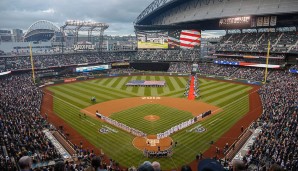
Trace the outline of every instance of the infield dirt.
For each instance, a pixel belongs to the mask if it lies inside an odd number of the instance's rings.
[[[179,98],[164,97],[160,97],[153,99],[149,99],[146,97],[135,97],[131,98],[126,98],[109,101],[104,102],[93,105],[81,110],[81,112],[91,116],[96,117],[95,114],[98,109],[98,112],[108,117],[109,116],[114,113],[118,112],[146,104],[158,104],[174,108],[192,113],[193,116],[196,116],[200,114],[209,110],[211,110],[213,115],[214,114],[215,114],[223,110],[211,104],[210,104],[198,101],[191,100]]]

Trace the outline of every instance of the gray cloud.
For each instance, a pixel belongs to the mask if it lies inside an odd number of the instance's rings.
[[[46,0],[0,0],[0,29],[10,29],[17,28],[27,30],[30,25],[39,20],[48,20],[54,23],[58,26],[62,26],[66,20],[72,19],[75,20],[88,20],[108,23],[110,26],[105,33],[109,35],[125,35],[134,34],[133,22],[137,17],[153,0]],[[207,31],[202,33],[202,36],[211,37],[217,37],[223,34],[217,31]]]
[[[81,20],[88,20],[108,23],[110,26],[106,33],[108,34],[121,35],[133,34],[133,20],[154,0],[82,0],[51,0],[47,1],[41,0],[0,0],[0,29],[9,29],[18,28],[26,30],[31,24],[39,20],[48,20],[60,26],[62,26],[65,21],[70,19]]]

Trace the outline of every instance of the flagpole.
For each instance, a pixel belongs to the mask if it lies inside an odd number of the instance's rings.
[[[267,52],[266,63],[265,76],[264,75],[265,79],[264,77],[264,83],[266,83],[267,82],[268,68],[269,57],[270,49],[270,42],[268,39],[268,47]]]
[[[30,51],[30,55],[32,70],[32,79],[35,85],[35,79],[34,66],[33,58],[32,54],[32,50],[31,43],[29,43]]]

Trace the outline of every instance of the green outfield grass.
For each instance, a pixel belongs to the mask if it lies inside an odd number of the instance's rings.
[[[210,147],[209,141],[215,141],[219,138],[243,116],[249,109],[249,101],[248,92],[252,87],[248,86],[218,81],[214,80],[200,79],[200,89],[202,97],[199,100],[215,105],[223,109],[223,111],[201,122],[197,123],[190,127],[176,133],[171,136],[173,140],[178,142],[178,146],[174,150],[174,154],[171,158],[155,159],[148,159],[143,156],[142,152],[133,147],[132,142],[134,136],[113,126],[90,117],[83,119],[79,118],[80,109],[93,105],[90,101],[91,96],[96,96],[98,103],[111,100],[122,98],[142,96],[163,96],[183,98],[183,94],[188,77],[156,76],[147,76],[113,77],[66,84],[49,87],[47,88],[54,93],[54,110],[57,114],[95,146],[103,149],[106,154],[124,166],[137,166],[145,160],[151,161],[156,160],[160,162],[164,170],[178,167],[184,164],[188,164],[195,159],[195,155],[206,150]],[[167,128],[172,124],[191,117],[189,113],[161,105],[152,106],[148,105],[144,105],[113,114],[111,117],[133,125],[137,128],[147,133],[156,133]],[[149,77],[150,80],[165,80],[168,86],[164,87],[126,87],[125,83],[130,80],[142,79],[147,81]],[[180,116],[176,120],[170,117],[166,119],[161,119],[157,127],[154,122],[147,123],[143,120],[138,122],[138,120],[148,114],[158,115],[162,118],[167,116],[170,111],[175,113]],[[118,131],[117,133],[103,134],[97,132],[103,125]],[[203,133],[196,133],[186,131],[200,124],[208,130]]]

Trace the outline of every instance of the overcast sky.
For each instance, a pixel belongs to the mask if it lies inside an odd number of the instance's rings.
[[[136,18],[153,0],[0,0],[0,29],[10,29],[17,28],[27,30],[31,24],[39,20],[47,20],[52,22],[59,27],[63,25],[66,20],[81,20],[103,22],[107,23],[111,26],[104,33],[108,35],[134,35],[133,26],[133,22]],[[218,32],[208,32],[204,34],[212,37],[218,34]]]

